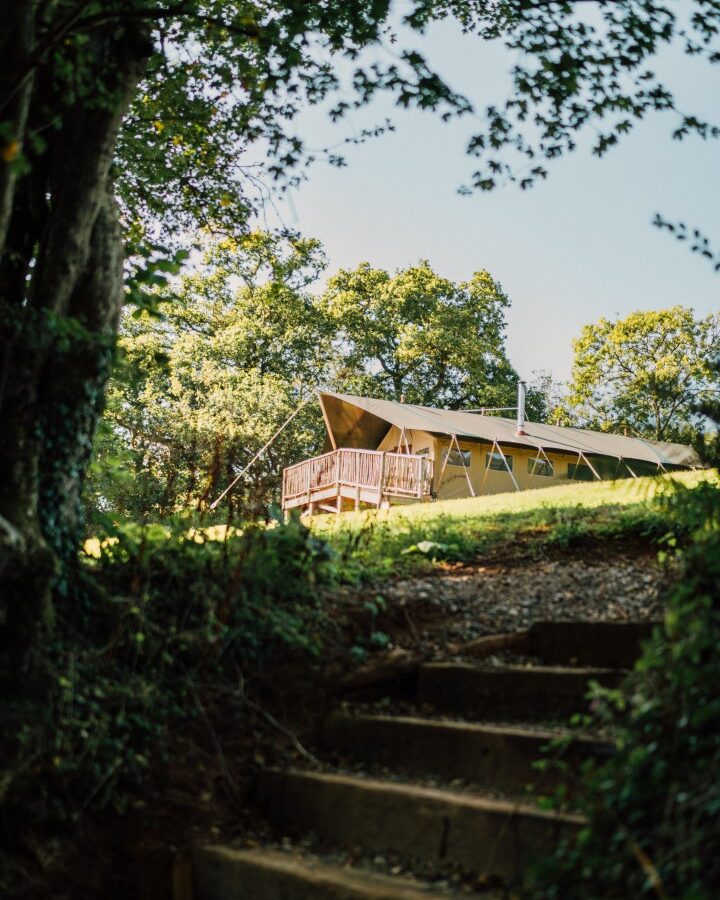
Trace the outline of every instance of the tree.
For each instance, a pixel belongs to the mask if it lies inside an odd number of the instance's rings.
[[[417,265],[392,274],[363,263],[354,271],[342,270],[330,279],[322,301],[337,329],[336,348],[338,360],[337,380],[345,389],[425,405],[451,408],[514,405],[517,377],[505,353],[505,313],[510,301],[487,271],[476,272],[468,282],[456,284],[435,274],[426,260]]]
[[[142,299],[141,285],[160,281],[177,260],[170,253],[182,229],[200,224],[237,234],[263,199],[262,183],[244,152],[261,141],[266,177],[280,177],[303,159],[302,145],[288,130],[302,103],[319,102],[340,84],[332,65],[339,56],[351,59],[385,33],[389,1],[239,3],[222,0],[32,0],[0,2],[0,317],[0,587],[8,641],[0,651],[13,650],[9,670],[19,674],[21,661],[43,621],[51,622],[50,591],[61,568],[71,570],[82,531],[81,493],[108,376],[123,297],[123,265],[130,252],[131,296]],[[462,103],[418,58],[406,53],[401,74],[396,63],[354,83],[360,103],[380,87],[396,91],[403,103],[456,110]]]
[[[633,434],[658,440],[691,440],[700,423],[699,405],[720,397],[720,384],[712,364],[720,352],[720,315],[715,314],[696,320],[691,309],[675,306],[664,310],[633,313],[626,318],[613,321],[603,318],[598,323],[585,326],[579,339],[574,342],[575,356],[569,402],[583,425],[604,430],[626,430]]]
[[[327,264],[318,241],[253,232],[241,238],[212,242],[196,270],[160,293],[163,316],[153,316],[146,312],[125,316],[120,337],[120,364],[109,385],[108,403],[88,495],[92,510],[110,511],[134,518],[172,514],[189,506],[204,507],[233,479],[236,469],[243,468],[317,386],[330,359],[330,336],[327,322],[309,287]],[[229,497],[230,513],[258,514],[277,492],[281,470],[300,455],[313,455],[321,444],[325,432],[318,407],[309,405],[263,455]],[[113,483],[119,473],[122,491],[118,492]],[[122,478],[129,467],[133,478]]]
[[[573,427],[576,423],[575,419],[567,401],[567,383],[556,380],[550,370],[533,371],[533,378],[528,389],[541,398],[544,411],[544,421],[549,424],[567,427]]]

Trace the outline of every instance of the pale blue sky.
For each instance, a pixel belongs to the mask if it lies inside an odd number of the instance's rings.
[[[463,153],[466,137],[477,129],[469,119],[447,125],[431,114],[395,111],[387,98],[333,127],[319,109],[303,114],[300,131],[311,146],[333,143],[391,114],[398,131],[344,151],[350,166],[339,170],[316,164],[307,182],[280,206],[285,223],[322,240],[330,259],[330,273],[365,261],[394,271],[425,257],[442,276],[464,281],[477,269],[486,268],[500,281],[513,303],[508,316],[508,346],[511,360],[522,376],[530,378],[533,370],[547,369],[560,379],[568,378],[572,357],[571,342],[584,324],[601,317],[682,303],[703,314],[720,310],[720,275],[687,248],[650,225],[655,211],[702,228],[720,245],[720,144],[692,139],[680,143],[670,140],[671,120],[654,115],[601,161],[592,156],[586,146],[553,166],[548,180],[526,193],[511,185],[489,194],[457,195],[457,187],[468,179],[474,162]],[[436,25],[420,45],[450,84],[468,93],[478,108],[505,99],[512,56],[504,49],[461,35],[453,24]],[[720,72],[671,52],[658,67],[677,91],[683,106],[720,120]]]

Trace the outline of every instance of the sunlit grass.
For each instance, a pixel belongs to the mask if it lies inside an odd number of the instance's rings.
[[[661,537],[666,528],[662,507],[652,501],[674,485],[693,486],[708,478],[718,478],[714,472],[684,472],[664,476],[601,482],[562,485],[545,489],[399,506],[386,510],[316,516],[309,523],[314,533],[330,542],[340,554],[348,571],[358,578],[381,576],[431,566],[441,560],[468,561],[503,543],[510,544],[531,536],[539,541],[565,546],[587,539],[647,538],[649,544]]]
[[[609,505],[625,505],[650,501],[674,482],[690,487],[717,475],[708,471],[689,471],[654,477],[559,485],[538,490],[514,491],[480,497],[456,499],[391,507],[387,510],[343,513],[340,517],[332,514],[318,516],[312,520],[312,530],[323,533],[363,527],[371,520],[391,522],[399,520],[419,520],[446,517],[456,519],[493,517],[499,514],[518,513],[547,508],[579,507],[589,509]]]

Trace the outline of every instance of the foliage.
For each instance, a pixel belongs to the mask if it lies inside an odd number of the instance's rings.
[[[676,306],[664,310],[632,313],[624,319],[612,321],[604,318],[598,322],[584,327],[580,337],[574,344],[575,356],[569,402],[581,424],[590,427],[616,431],[626,430],[642,437],[690,442],[699,427],[698,405],[720,397],[720,383],[712,364],[720,351],[720,315],[712,314],[703,319],[695,319],[692,309]]]
[[[108,405],[98,437],[86,498],[91,512],[98,509],[130,517],[162,517],[187,506],[207,506],[264,445],[319,384],[329,360],[329,338],[325,320],[313,295],[308,290],[326,264],[318,241],[254,231],[242,238],[208,242],[201,265],[154,295],[163,315],[125,315],[121,330],[118,364],[109,386]],[[277,493],[281,470],[298,456],[314,455],[322,441],[323,426],[316,404],[308,405],[240,482],[228,500],[231,515],[260,515]]]
[[[674,223],[666,220],[662,215],[656,214],[653,222],[655,226],[668,232],[681,242],[686,242],[692,251],[711,263],[715,272],[720,272],[720,252],[710,245],[710,240],[697,228],[691,229],[683,222]]]
[[[524,188],[547,176],[546,164],[576,150],[583,132],[593,131],[593,152],[602,157],[651,112],[664,112],[672,123],[672,138],[680,141],[694,135],[706,140],[720,136],[720,128],[692,110],[679,107],[671,86],[664,83],[652,61],[670,45],[690,57],[714,65],[720,61],[717,39],[720,14],[715,4],[694,0],[679,10],[672,4],[643,0],[624,0],[599,6],[570,2],[535,3],[530,0],[513,0],[499,9],[500,30],[507,46],[518,51],[518,61],[512,69],[512,87],[506,103],[487,108],[487,129],[470,140],[468,151],[482,159],[483,165],[472,175],[472,187],[489,190],[504,180],[516,181]],[[502,153],[517,153],[517,164]],[[463,4],[445,4],[455,9]]]
[[[672,897],[684,900],[709,900],[717,895],[720,873],[715,849],[720,839],[720,693],[720,660],[717,649],[720,638],[720,488],[714,481],[672,493],[666,507],[674,532],[691,532],[692,540],[680,553],[683,573],[669,595],[665,620],[645,647],[638,665],[621,692],[611,692],[598,699],[597,718],[616,729],[616,754],[606,763],[586,772],[580,803],[590,822],[575,844],[562,846],[551,866],[539,874],[534,896],[572,898]],[[677,544],[675,536],[665,544]]]
[[[425,260],[417,265],[391,274],[364,263],[354,270],[342,270],[330,279],[323,299],[328,315],[337,328],[336,338],[343,360],[336,378],[349,391],[425,405],[455,408],[514,405],[517,377],[505,352],[505,311],[510,304],[500,285],[486,271],[476,272],[468,282],[457,284],[436,274]]]
[[[117,150],[123,165],[118,182],[129,219],[167,232],[207,225],[233,234],[266,204],[272,181],[294,182],[319,152],[308,152],[291,124],[304,105],[317,104],[342,89],[342,95],[329,113],[336,120],[350,109],[368,103],[379,89],[393,93],[401,104],[452,114],[466,109],[467,102],[452,91],[419,54],[403,49],[399,64],[365,66],[358,62],[363,48],[391,39],[389,0],[352,0],[346,3],[226,2],[222,0],[198,0],[165,10],[153,0],[136,0],[150,23],[154,18],[155,51],[131,108]],[[339,59],[356,64],[350,84],[344,84],[337,71]],[[336,151],[322,149],[318,154],[335,166],[343,163]],[[387,126],[381,125],[359,138],[381,133]]]
[[[539,395],[541,404],[545,411],[543,420],[549,424],[567,427],[573,427],[577,424],[574,412],[568,404],[567,393],[567,383],[556,380],[549,370],[533,371],[533,377],[530,388],[534,394]]]
[[[389,0],[328,3],[189,0],[167,4],[157,0],[61,0],[39,3],[1,3],[0,50],[0,405],[4,427],[0,432],[0,517],[0,594],[12,653],[0,648],[0,670],[15,673],[51,615],[51,593],[58,586],[63,593],[74,576],[76,553],[83,527],[81,494],[105,393],[122,304],[127,297],[144,306],[151,294],[144,287],[158,283],[182,261],[177,252],[186,234],[202,226],[234,237],[247,231],[251,217],[268,200],[267,182],[291,183],[309,157],[290,128],[302,106],[320,102],[339,87],[338,61],[356,61],[362,49],[388,39]],[[380,88],[395,93],[400,103],[452,114],[468,106],[414,53],[405,51],[401,63],[357,69],[343,96],[362,105]],[[340,117],[350,105],[345,98],[332,113]]]
[[[267,197],[266,180],[292,178],[310,158],[290,128],[303,104],[320,102],[340,86],[337,60],[355,64],[351,85],[330,113],[338,118],[384,89],[401,105],[437,110],[444,116],[471,113],[471,105],[432,71],[421,55],[404,46],[389,62],[358,62],[363,47],[394,42],[387,0],[326,2],[227,2],[223,0],[58,0],[39,3],[2,3],[0,41],[0,341],[2,380],[0,446],[0,615],[5,623],[0,671],[27,694],[12,706],[3,736],[15,765],[3,779],[4,800],[26,820],[73,813],[117,798],[116,781],[139,774],[177,716],[190,716],[185,674],[229,672],[260,647],[312,649],[312,586],[334,566],[312,537],[293,524],[271,536],[229,538],[222,549],[150,531],[108,545],[99,569],[109,594],[83,596],[79,584],[68,585],[53,631],[46,601],[59,559],[73,557],[82,523],[77,509],[105,391],[121,303],[124,260],[130,296],[142,305],[155,294],[145,291],[177,266],[177,242],[200,225],[237,236]],[[414,0],[403,19],[412,30],[450,15],[485,39],[500,36],[524,53],[514,73],[515,92],[505,111],[489,110],[490,133],[470,142],[473,155],[516,147],[532,167],[523,184],[545,175],[534,156],[556,157],[575,146],[575,132],[601,117],[611,124],[596,148],[601,153],[650,109],[671,109],[674,101],[643,65],[662,44],[679,37],[689,52],[716,61],[716,5],[696,0],[687,26],[660,3],[629,0],[603,6],[604,34],[578,16],[575,3],[476,3],[469,0]],[[216,373],[181,366],[164,374],[197,392],[219,389]],[[119,466],[142,459],[143,449],[119,442],[117,431],[105,432]],[[491,157],[472,181],[481,188],[492,187],[504,163]],[[676,134],[716,135],[711,125],[686,114]],[[532,117],[537,148],[516,133],[510,118],[524,126]],[[32,802],[44,788],[46,806]]]
[[[145,76],[134,100],[119,143],[121,191],[131,219],[152,223],[236,225],[264,200],[257,160],[239,157],[237,150],[264,142],[271,155],[270,177],[309,159],[299,138],[288,131],[303,104],[319,102],[346,86],[334,64],[339,56],[354,64],[351,91],[344,91],[330,112],[337,120],[384,91],[392,93],[399,106],[438,110],[445,116],[476,113],[467,97],[452,89],[417,50],[408,46],[408,38],[449,17],[482,40],[500,39],[523,58],[513,69],[511,97],[486,109],[488,128],[472,137],[467,151],[485,163],[472,177],[473,186],[489,190],[502,178],[518,179],[525,187],[546,174],[543,163],[575,150],[579,133],[603,119],[604,126],[595,139],[595,152],[602,156],[651,111],[672,112],[674,139],[717,137],[718,128],[690,110],[678,110],[673,92],[650,66],[665,45],[676,45],[687,55],[715,65],[720,57],[716,43],[718,13],[713,4],[694,0],[682,14],[663,2],[622,0],[596,12],[573,2],[537,4],[520,0],[499,4],[461,0],[413,0],[394,21],[387,0],[329,5],[317,3],[234,3],[200,0],[165,7],[155,0],[134,0],[129,4],[61,0],[37,22],[38,63],[52,62],[55,76],[76,100],[97,85],[88,37],[105,24],[127,29],[134,23],[154,41]],[[364,60],[362,49],[383,40],[400,45],[397,60]],[[7,122],[4,154],[16,167],[26,160],[26,150]],[[501,151],[519,153],[519,171]],[[342,162],[334,151],[323,155],[335,163]]]
[[[720,429],[715,429],[714,432],[706,432],[701,435],[697,443],[701,457],[710,465],[720,469]],[[720,396],[714,398],[706,399],[697,406],[697,413],[716,423],[720,423]],[[720,356],[711,363],[716,382],[720,383]]]
[[[709,900],[717,895],[720,873],[715,847],[720,839],[720,693],[720,660],[717,649],[720,633],[720,484],[716,475],[692,485],[676,480],[660,507],[669,524],[660,558],[673,554],[680,560],[679,577],[669,589],[664,620],[644,647],[640,660],[619,691],[595,690],[594,719],[615,734],[616,753],[604,764],[587,764],[577,799],[589,821],[575,842],[563,842],[552,859],[537,871],[531,893],[534,898],[671,897],[681,900]],[[720,421],[718,401],[706,403],[702,411],[717,425]],[[714,457],[705,460],[717,462],[717,443],[712,443]]]
[[[335,557],[329,546],[293,518],[289,523],[244,531],[207,532],[187,520],[145,527],[129,525],[95,541],[84,564],[83,592],[61,608],[53,637],[43,648],[38,671],[44,688],[34,707],[27,699],[6,699],[3,734],[3,771],[0,780],[0,797],[8,823],[17,813],[25,826],[54,819],[75,819],[85,810],[109,805],[122,810],[129,788],[141,782],[150,766],[161,761],[172,732],[199,715],[197,689],[237,692],[239,676],[257,677],[263,668],[293,656],[313,665],[332,630],[318,598],[318,589],[336,579]]]

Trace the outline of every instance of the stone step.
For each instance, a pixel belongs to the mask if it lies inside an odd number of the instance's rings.
[[[612,744],[588,737],[575,737],[561,750],[543,753],[541,749],[558,736],[556,732],[456,722],[447,722],[404,716],[360,715],[334,713],[326,719],[323,729],[323,744],[326,749],[357,760],[416,773],[435,774],[448,779],[458,778],[492,787],[502,791],[521,791],[532,784],[538,792],[550,791],[559,784],[570,780],[582,761],[592,756],[607,755],[612,752]],[[532,765],[536,760],[561,758],[570,770],[569,774],[552,767],[540,771]]]
[[[607,622],[551,621],[534,623],[531,627],[528,636],[528,651],[550,664],[568,664],[599,667],[628,669],[633,667],[641,651],[641,644],[650,637],[656,622]]]
[[[586,696],[589,681],[594,680],[606,687],[617,687],[625,673],[620,670],[593,668],[577,668],[506,666],[483,667],[458,663],[430,663],[421,666],[418,681],[418,702],[430,705],[437,711],[469,714],[474,718],[492,721],[533,720],[567,718],[574,713],[588,711]]]
[[[460,865],[471,871],[517,881],[521,879],[530,862],[549,854],[561,837],[574,834],[585,823],[581,816],[543,811],[530,806],[489,799],[481,796],[341,775],[292,771],[264,770],[257,779],[258,805],[273,824],[305,833],[311,832],[321,839],[343,847],[363,846],[369,852],[397,853],[406,859]]]
[[[354,870],[308,858],[301,854],[266,850],[241,850],[220,846],[211,846],[197,849],[193,856],[193,900],[422,900],[446,895],[433,890],[432,885],[408,878],[396,878],[362,870]]]

